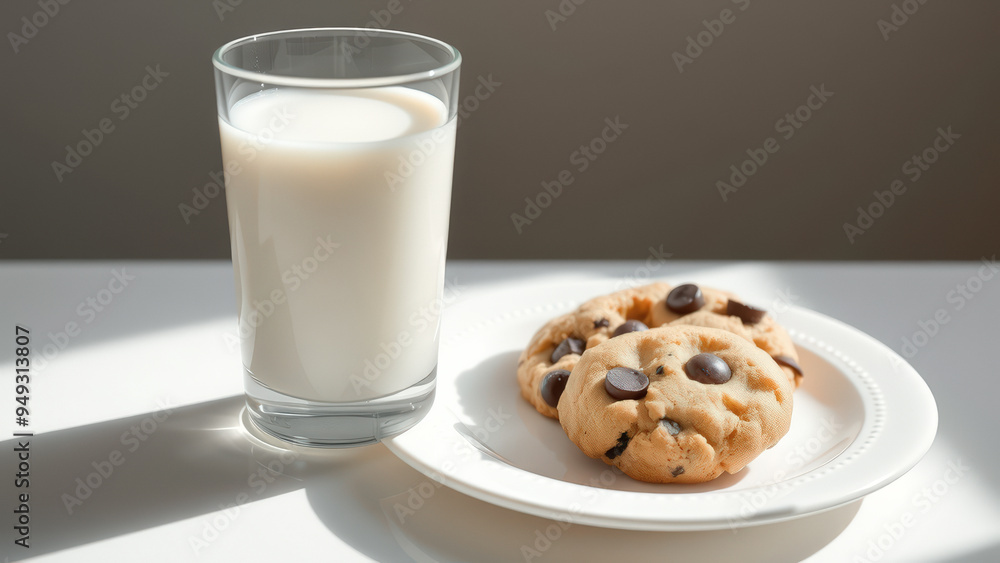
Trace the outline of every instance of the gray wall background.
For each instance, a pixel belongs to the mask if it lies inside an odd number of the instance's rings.
[[[577,6],[570,0],[514,1],[400,0],[401,11],[387,25],[451,42],[463,52],[462,96],[473,95],[480,76],[501,83],[466,116],[459,130],[449,256],[453,258],[643,258],[652,246],[679,258],[840,259],[977,259],[997,252],[1000,163],[1000,76],[1000,3],[989,0],[885,0],[834,2],[829,0],[587,1]],[[283,28],[366,25],[390,0],[340,1],[193,0],[156,2],[140,0],[71,1],[45,19],[37,0],[7,0],[0,5],[0,20],[8,40],[0,49],[3,66],[3,186],[0,198],[0,258],[224,258],[230,255],[224,195],[185,222],[178,208],[221,167],[210,55],[222,43],[244,35]],[[781,148],[725,202],[715,184],[771,136]],[[78,166],[58,181],[51,165],[105,117],[116,127]],[[574,182],[519,233],[511,218],[565,169]],[[601,133],[605,118],[618,118],[629,126],[584,172],[572,161],[574,151]],[[898,178],[907,188],[863,233],[849,242],[843,224],[857,222],[859,206],[867,207]],[[680,72],[673,56],[726,8],[735,19]],[[125,119],[111,107],[116,98],[140,84],[148,64],[170,74]],[[807,101],[812,85],[835,93],[788,140],[775,122]],[[916,182],[901,167],[933,144],[939,127],[961,135]],[[892,22],[894,6],[914,12],[885,38],[878,21]],[[25,44],[11,37],[23,32],[24,18],[46,21]],[[568,14],[553,27],[545,11]]]

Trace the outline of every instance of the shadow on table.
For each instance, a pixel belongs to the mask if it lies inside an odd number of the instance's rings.
[[[949,561],[952,563],[972,563],[995,562],[1000,561],[1000,542],[995,544],[981,547],[962,555],[951,555]]]
[[[112,261],[108,262],[23,262],[5,265],[0,271],[0,285],[19,296],[0,303],[0,313],[12,323],[18,323],[31,330],[35,362],[43,357],[43,350],[66,349],[76,351],[105,342],[215,319],[232,319],[232,326],[236,329],[236,309],[231,266],[225,263],[216,264],[194,261],[139,262],[134,261]],[[134,278],[112,301],[89,304],[116,278],[114,271]],[[13,361],[14,346],[1,346],[0,362]],[[74,336],[62,335],[68,322],[74,322],[80,330]]]
[[[382,447],[345,450],[277,450],[248,437],[238,422],[244,399],[240,396],[41,434],[29,438],[30,550],[23,553],[33,557],[213,513],[212,517],[190,523],[190,534],[183,549],[193,558],[202,550],[208,553],[214,540],[240,517],[232,508],[228,517],[218,516],[222,508],[244,505],[308,487],[339,485],[331,502],[338,509],[327,514],[325,519],[349,543],[366,539],[363,533],[352,539],[351,528],[382,526],[377,500],[366,500],[364,487],[355,486],[373,466],[392,458]],[[2,474],[13,476],[18,471],[13,453],[20,443],[17,439],[0,442]],[[373,541],[354,547],[377,558],[389,550],[400,553],[395,546]],[[4,525],[1,533],[4,551],[18,557],[23,554],[8,549],[16,537],[12,527]],[[19,491],[10,484],[4,487],[4,508],[12,506]]]
[[[843,532],[853,519],[861,506],[860,500],[835,509],[785,522],[734,529],[690,532],[654,532],[607,529],[556,521],[519,513],[483,502],[446,488],[440,488],[414,508],[412,490],[382,500],[382,507],[396,541],[414,561],[446,563],[463,561],[492,562],[527,561],[566,562],[615,560],[686,561],[728,561],[780,563],[802,561],[820,550]]]

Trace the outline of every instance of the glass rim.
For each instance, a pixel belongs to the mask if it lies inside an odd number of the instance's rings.
[[[398,85],[432,79],[447,75],[460,67],[462,59],[460,52],[454,47],[443,41],[415,33],[394,30],[352,27],[319,27],[282,30],[250,35],[227,42],[216,50],[212,57],[213,66],[221,72],[240,78],[274,85],[313,88],[359,88]],[[452,60],[432,69],[416,73],[360,78],[313,78],[267,74],[248,70],[225,62],[222,58],[223,54],[238,46],[267,38],[310,32],[353,32],[357,35],[397,37],[423,41],[439,47],[452,56]]]

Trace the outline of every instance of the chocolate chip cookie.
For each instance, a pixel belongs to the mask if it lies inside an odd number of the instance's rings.
[[[559,421],[569,437],[586,455],[616,466],[635,479],[656,483],[709,481],[724,472],[736,473],[784,436],[790,426],[793,384],[770,355],[739,335],[716,328],[676,325],[624,334],[587,349],[577,361],[558,402]]]

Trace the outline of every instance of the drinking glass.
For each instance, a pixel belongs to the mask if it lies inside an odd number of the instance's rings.
[[[409,33],[365,28],[323,28],[272,32],[239,39],[220,47],[213,58],[248,418],[257,429],[282,440],[305,446],[344,447],[372,443],[410,428],[427,413],[434,396],[456,129],[460,53],[439,40]]]

